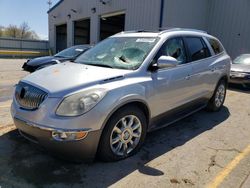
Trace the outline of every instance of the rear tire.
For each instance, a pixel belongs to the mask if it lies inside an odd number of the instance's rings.
[[[104,129],[99,143],[97,156],[100,160],[108,162],[121,160],[133,155],[133,154],[137,153],[143,144],[146,136],[147,123],[145,114],[136,106],[132,105],[120,109],[113,114],[108,121]]]
[[[217,86],[211,99],[210,99],[206,108],[206,110],[212,112],[216,112],[220,110],[222,108],[226,97],[227,83],[225,80],[220,80]]]

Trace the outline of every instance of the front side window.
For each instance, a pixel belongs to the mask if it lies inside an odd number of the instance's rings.
[[[197,37],[188,37],[184,39],[186,40],[187,48],[188,48],[191,61],[195,61],[199,60],[204,59],[210,56],[210,52],[209,52],[208,48],[205,43],[201,38]]]
[[[105,40],[101,42],[91,49],[84,53],[84,54],[77,58],[76,62],[78,63],[96,66],[100,66],[105,67],[121,69],[134,70],[140,67],[140,66],[157,42],[159,38],[147,37],[113,37]]]
[[[187,56],[186,56],[184,44],[182,38],[172,38],[174,39],[169,39],[162,47],[157,55],[157,59],[161,56],[170,56],[178,60],[179,62],[179,64],[183,64],[187,62]]]
[[[224,51],[222,46],[221,45],[217,40],[210,38],[207,39],[211,46],[213,50],[216,55],[222,53]]]

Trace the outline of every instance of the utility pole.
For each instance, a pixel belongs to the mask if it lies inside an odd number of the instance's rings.
[[[52,4],[52,0],[48,0],[47,3],[49,5],[49,9],[50,9]]]

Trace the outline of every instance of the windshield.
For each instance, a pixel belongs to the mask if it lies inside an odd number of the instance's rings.
[[[71,47],[64,50],[56,54],[55,57],[59,57],[72,58],[76,57],[85,51],[86,51],[87,47],[79,46],[73,46],[75,47]]]
[[[250,54],[246,54],[242,55],[236,58],[233,62],[235,64],[241,64],[250,65]]]
[[[114,38],[109,38],[101,42],[91,49],[77,58],[76,62],[78,63],[105,67],[122,69],[133,70],[137,69],[142,64],[144,60],[157,42],[159,38],[137,37],[112,37]]]

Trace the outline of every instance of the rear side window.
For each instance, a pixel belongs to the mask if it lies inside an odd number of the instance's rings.
[[[209,51],[207,46],[203,40],[202,38],[196,37],[186,37],[185,40],[189,53],[191,62],[192,61],[195,61],[203,59],[211,56],[210,51]]]
[[[222,53],[224,50],[220,43],[216,40],[211,38],[207,38],[207,39],[211,46],[213,50],[216,55]]]

